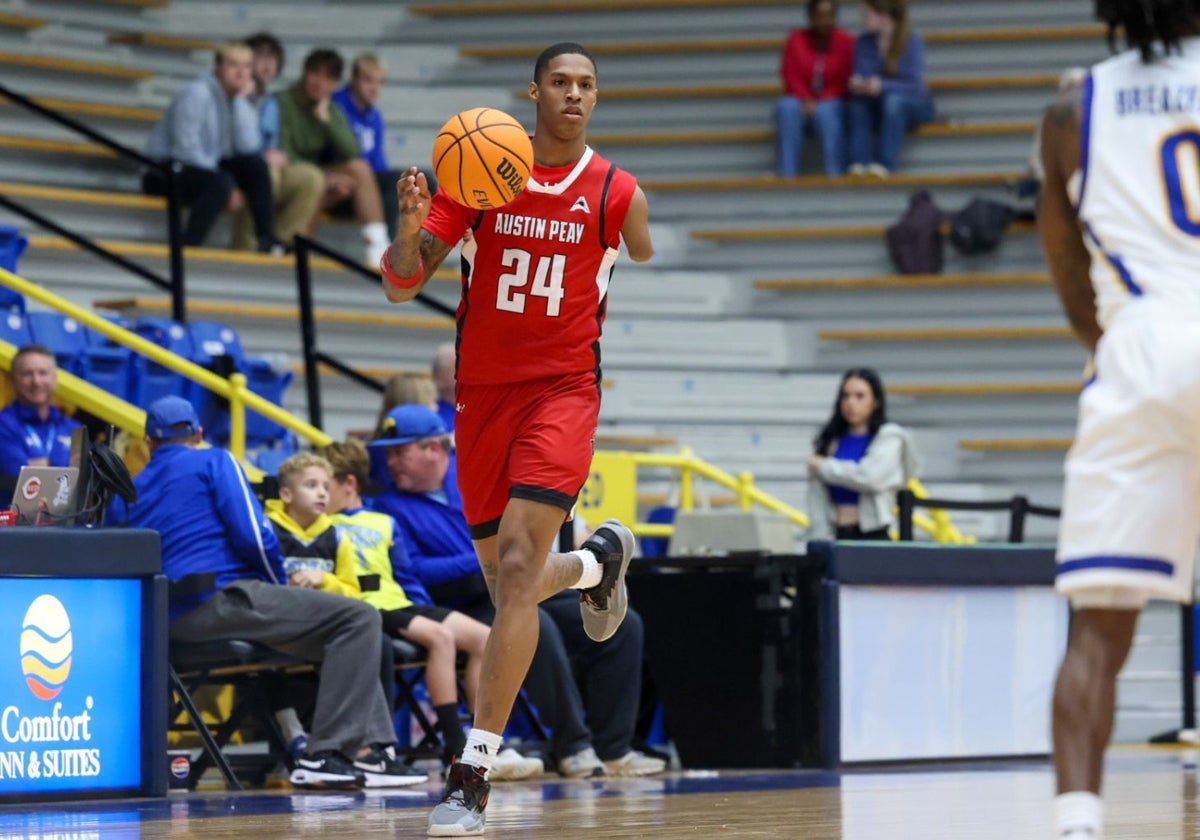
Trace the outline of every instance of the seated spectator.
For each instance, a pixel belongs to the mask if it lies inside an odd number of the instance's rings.
[[[455,425],[456,413],[456,350],[454,342],[446,342],[436,347],[431,366],[431,377],[437,393],[436,411],[448,430],[453,433]]]
[[[173,100],[151,132],[145,148],[146,157],[175,166],[179,197],[190,209],[183,233],[183,245],[203,246],[222,209],[238,209],[243,199],[254,221],[257,251],[268,252],[276,245],[269,171],[261,152],[262,143],[257,114],[244,94],[250,84],[251,49],[243,43],[230,43],[216,50],[214,69],[188,84]],[[152,195],[168,195],[167,179],[158,171],[149,170],[143,175],[143,191]],[[241,198],[231,203],[237,186]]]
[[[333,106],[331,97],[341,80],[344,68],[342,57],[331,49],[315,49],[306,57],[301,78],[293,87],[276,95],[279,111],[279,147],[291,161],[301,161],[320,166],[325,172],[325,194],[321,203],[327,208],[349,199],[353,209],[353,215],[362,226],[365,263],[375,268],[392,240],[387,232],[379,188],[369,164],[360,157],[356,138],[340,108]]]
[[[384,118],[377,105],[386,77],[386,71],[380,59],[373,53],[362,53],[353,60],[349,84],[333,95],[333,100],[343,112],[355,134],[361,156],[371,166],[382,200],[389,237],[394,237],[398,219],[397,182],[406,170],[396,170],[389,168],[386,155],[386,130]],[[423,168],[431,194],[436,191],[436,179],[431,168]]]
[[[397,406],[409,404],[417,404],[435,408],[437,404],[437,393],[431,379],[418,372],[406,371],[394,376],[386,383],[380,410],[374,428],[378,429],[390,411]]]
[[[445,749],[443,759],[448,767],[454,757],[462,754],[466,741],[459,714],[457,679],[457,653],[462,650],[467,656],[464,672],[467,706],[473,710],[483,654],[490,628],[464,614],[433,605],[421,583],[412,575],[396,521],[387,514],[365,509],[359,488],[367,486],[369,463],[367,450],[360,441],[350,441],[328,445],[321,451],[331,464],[330,507],[333,522],[345,531],[355,548],[363,584],[361,598],[381,611],[385,633],[421,645],[428,653],[425,681]],[[540,763],[529,763],[528,775],[540,770]]]
[[[194,407],[182,398],[170,396],[154,401],[147,409],[146,434],[151,452],[150,461],[134,481],[139,497],[131,506],[116,500],[110,520],[160,533],[163,572],[172,583],[168,605],[171,642],[202,642],[223,639],[241,639],[256,642],[284,653],[322,664],[308,747],[291,774],[291,784],[302,787],[386,787],[410,783],[411,775],[396,758],[390,710],[374,668],[362,664],[379,662],[383,635],[378,611],[361,601],[287,582],[281,547],[237,461],[225,449],[199,448],[203,432]]]
[[[31,344],[20,348],[12,359],[9,376],[15,393],[15,399],[0,412],[0,476],[17,476],[24,465],[60,467],[68,465],[72,433],[81,424],[51,404],[57,385],[57,368],[54,354],[43,345]]]
[[[272,187],[275,233],[283,251],[289,248],[295,235],[308,233],[314,221],[324,189],[325,174],[315,165],[301,161],[293,161],[278,147],[279,129],[279,110],[277,102],[269,88],[282,70],[284,59],[283,47],[275,37],[264,31],[248,37],[246,41],[252,51],[252,81],[247,98],[257,110],[262,138],[262,154],[268,165]],[[233,245],[234,249],[251,250],[254,246],[253,223],[248,209],[243,207],[234,216]]]
[[[809,28],[792,30],[783,48],[780,72],[785,93],[776,103],[775,114],[778,172],[781,177],[796,177],[802,156],[805,134],[811,131],[819,137],[823,150],[825,173],[831,177],[844,174],[844,102],[854,59],[854,37],[836,26],[837,0],[809,0],[807,10]]]
[[[570,777],[609,775],[647,775],[663,771],[666,763],[631,749],[639,702],[643,644],[641,617],[632,608],[614,636],[601,644],[591,641],[584,632],[577,593],[567,591],[544,601],[539,610],[539,639],[525,686],[551,730],[559,774]],[[435,602],[454,608],[490,625],[495,614],[466,523],[449,445],[449,433],[433,410],[411,404],[394,409],[371,446],[384,449],[392,483],[375,499],[375,509],[390,514],[397,520],[415,576],[424,584]],[[576,683],[573,675],[578,672],[587,690],[586,711]]]
[[[869,540],[890,540],[889,530],[896,526],[896,494],[917,474],[919,459],[909,431],[887,419],[885,390],[878,374],[871,369],[857,368],[844,373],[832,416],[815,439],[813,455],[808,457],[810,539]]]
[[[906,0],[865,0],[862,7],[864,32],[858,37],[855,48],[853,74],[849,80],[848,125],[851,175],[872,174],[884,178],[896,170],[899,153],[906,132],[933,119],[935,112],[933,100],[925,80],[925,47],[922,38],[910,28]],[[872,142],[875,132],[878,136],[877,144]]]

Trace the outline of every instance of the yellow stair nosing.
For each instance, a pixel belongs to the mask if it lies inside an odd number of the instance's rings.
[[[966,451],[987,452],[1039,451],[1059,451],[1069,449],[1073,441],[1067,438],[1016,438],[1014,439],[964,439],[959,441],[959,448]]]
[[[369,326],[382,326],[399,328],[440,330],[455,328],[453,319],[446,317],[316,308],[313,315],[318,323],[336,323]],[[300,315],[296,306],[203,300],[190,300],[188,304],[189,314],[224,317],[297,321]],[[93,306],[101,309],[170,312],[170,300],[164,298],[128,298],[93,301]]]
[[[649,54],[656,55],[690,53],[779,51],[784,43],[782,38],[747,37],[669,41],[604,42],[589,44],[588,49],[596,56]],[[1077,40],[1104,37],[1104,28],[1097,26],[1082,26],[1069,25],[1044,27],[1034,30],[1023,28],[984,28],[941,30],[923,33],[926,44],[961,44],[1032,41]],[[525,44],[502,44],[495,46],[471,46],[462,48],[459,53],[467,58],[490,59],[534,59],[542,49],[541,45]]]
[[[1066,325],[1062,326],[1020,327],[938,328],[829,330],[818,331],[818,338],[823,341],[849,341],[872,342],[897,341],[1005,340],[1020,339],[1071,339],[1075,337]]]
[[[1050,285],[1050,277],[1044,273],[997,273],[990,274],[904,275],[890,275],[873,277],[843,278],[764,278],[753,281],[755,288],[785,291],[829,291],[859,289],[882,289],[887,288],[904,289],[939,288],[961,286]]]
[[[37,68],[66,73],[72,73],[140,81],[153,77],[153,72],[143,69],[77,59],[70,59],[41,54],[29,54],[0,51],[0,64],[5,64],[33,68]]]
[[[690,238],[709,241],[807,240],[818,239],[836,239],[882,237],[887,229],[887,225],[846,225],[842,226],[817,226],[782,228],[716,228],[696,229],[689,232]],[[1029,222],[1018,221],[1009,224],[1006,235],[1031,233],[1036,230],[1036,226]]]
[[[771,175],[721,178],[698,178],[639,181],[640,186],[647,192],[677,192],[745,190],[844,189],[881,188],[915,188],[945,186],[1002,186],[1020,178],[1020,173],[967,173],[963,174],[941,173],[898,173],[885,180],[868,176],[852,176],[832,177],[821,175],[808,175],[786,178]]]
[[[1077,395],[1081,387],[1081,382],[999,382],[997,383],[957,383],[895,384],[887,386],[889,393],[905,396],[916,397],[949,396],[953,397],[1006,396]]]

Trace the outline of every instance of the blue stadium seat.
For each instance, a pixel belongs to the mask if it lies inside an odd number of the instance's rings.
[[[0,315],[0,340],[7,342],[18,349],[32,342],[27,319],[24,315],[16,312],[10,312]]]
[[[277,405],[282,405],[283,395],[294,374],[289,371],[277,371],[267,360],[245,357],[237,332],[227,325],[208,321],[193,321],[189,325],[193,346],[193,361],[205,367],[217,368],[217,357],[228,356],[229,369],[245,374],[250,391]],[[246,420],[246,443],[248,447],[273,446],[285,440],[287,434],[284,428],[254,412],[248,412]],[[202,423],[212,430],[214,440],[221,442],[227,440],[229,432],[227,408],[209,395],[196,395],[195,403]]]
[[[0,267],[14,273],[18,272],[18,260],[28,244],[28,240],[17,227],[9,225],[0,225]],[[13,312],[24,314],[26,310],[25,301],[23,296],[5,286],[0,286],[0,313]]]
[[[39,312],[27,314],[30,333],[34,342],[44,345],[54,353],[59,367],[85,379],[95,385],[124,400],[130,399],[133,367],[131,350],[121,347],[96,347],[91,344],[85,328],[75,320],[54,312]]]
[[[180,375],[153,362],[145,360],[137,366],[134,387],[135,397],[132,401],[143,409],[156,399],[165,396],[179,396],[191,398],[190,383]],[[147,340],[190,361],[193,355],[191,337],[186,326],[166,318],[141,318],[133,326],[134,331]]]

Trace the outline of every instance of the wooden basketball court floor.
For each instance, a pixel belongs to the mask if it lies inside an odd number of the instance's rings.
[[[501,840],[535,838],[794,838],[840,840],[1012,840],[1049,840],[1053,776],[1048,762],[1031,760],[828,772],[779,770],[674,773],[659,778],[563,781],[551,776],[538,781],[494,784],[486,837]],[[385,792],[173,792],[167,798],[0,806],[0,840],[112,838],[246,838],[264,840],[279,838],[424,838],[427,812],[441,789],[433,781],[418,787]],[[1179,748],[1117,747],[1109,754],[1107,787],[1108,838],[1197,838],[1200,834],[1197,798],[1200,751]]]

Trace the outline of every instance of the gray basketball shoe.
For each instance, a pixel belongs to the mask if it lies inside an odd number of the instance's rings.
[[[602,575],[600,583],[593,587],[581,591],[580,606],[584,629],[590,638],[598,642],[605,641],[615,633],[625,618],[628,606],[628,595],[625,583],[625,576],[634,551],[635,539],[631,531],[620,522],[613,518],[600,525],[582,547],[593,552],[601,565]]]
[[[490,785],[485,776],[474,767],[455,762],[450,767],[443,798],[431,813],[429,820],[428,837],[443,837],[474,836],[483,834],[485,825],[485,809],[488,801]]]

